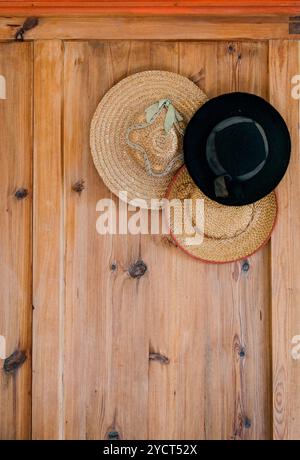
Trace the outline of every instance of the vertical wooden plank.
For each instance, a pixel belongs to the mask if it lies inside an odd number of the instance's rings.
[[[64,277],[63,202],[61,132],[62,78],[63,59],[62,42],[58,40],[38,41],[34,43],[34,183],[33,248],[33,363],[33,380],[32,435],[34,439],[59,439],[63,437],[63,359],[64,349],[63,332],[64,310]]]
[[[142,240],[142,250],[149,266],[149,282],[148,303],[150,307],[150,324],[149,351],[167,357],[170,362],[166,363],[160,360],[151,360],[149,364],[149,431],[148,435],[150,439],[203,439],[205,435],[203,387],[205,370],[203,359],[205,355],[205,341],[202,331],[202,319],[206,313],[206,304],[199,301],[199,290],[203,289],[204,277],[204,266],[191,258],[187,257],[172,245],[166,237],[152,236]],[[152,45],[152,67],[180,73],[189,77],[204,73],[206,55],[215,56],[213,44],[198,44],[170,43],[161,42]],[[213,57],[210,62],[210,69],[214,68],[215,61]]]
[[[65,344],[66,354],[64,364],[64,382],[68,390],[65,396],[65,403],[66,407],[64,423],[65,427],[65,435],[67,439],[85,439],[86,433],[86,397],[88,389],[86,360],[88,356],[87,350],[90,342],[87,321],[88,310],[87,301],[87,280],[86,273],[88,265],[87,238],[86,239],[88,209],[86,197],[87,179],[87,166],[80,156],[84,154],[88,157],[88,141],[85,146],[82,140],[82,136],[87,127],[82,125],[82,118],[87,122],[89,105],[87,95],[80,94],[83,89],[88,90],[88,71],[89,51],[87,43],[78,43],[74,51],[69,43],[65,43],[64,70],[64,89],[65,95],[64,116],[64,135],[66,203],[66,259],[66,314]],[[77,193],[71,189],[74,184],[81,184],[82,192]]]
[[[299,137],[299,99],[292,98],[292,77],[300,74],[300,62],[299,41],[271,41],[269,52],[270,100],[285,118],[290,131],[292,143],[292,151],[291,162],[285,177],[278,187],[279,217],[272,241],[272,345],[273,363],[273,433],[275,439],[300,439],[300,408],[299,351],[293,349],[297,345],[300,333],[300,321],[299,304],[300,300],[299,285],[300,280],[299,267],[300,250],[297,236],[300,228],[299,202],[300,192],[300,183],[299,168],[300,160]],[[293,337],[297,338],[293,344]],[[295,84],[300,81],[296,79]]]
[[[270,381],[270,361],[269,342],[270,338],[269,303],[269,247],[250,258],[250,272],[244,272],[240,263],[218,266],[203,264],[188,257],[174,247],[165,248],[153,238],[152,243],[142,239],[142,250],[149,264],[150,287],[147,301],[151,305],[150,344],[152,351],[167,356],[170,362],[167,366],[155,361],[150,364],[149,379],[149,438],[154,439],[264,439],[270,437],[270,399],[268,392]],[[170,44],[162,44],[151,52],[157,68],[161,66],[193,78],[211,97],[223,92],[236,90],[251,91],[266,97],[268,93],[267,64],[268,52],[266,44],[248,43],[180,43],[178,59],[174,58],[178,52],[175,43],[171,52]]]
[[[138,280],[130,279],[127,270],[140,256],[140,236],[99,236],[96,231],[96,220],[99,215],[96,211],[97,200],[112,197],[95,170],[90,152],[89,141],[90,121],[100,99],[112,85],[130,73],[148,68],[150,60],[149,44],[141,42],[94,42],[86,43],[70,42],[65,44],[65,95],[64,128],[66,216],[66,288],[65,370],[64,380],[67,391],[65,397],[65,436],[69,439],[100,439],[118,436],[127,439],[147,438],[148,364],[147,305],[146,299],[147,277]],[[73,185],[79,182],[83,183],[84,189],[79,193]]]
[[[31,305],[32,297],[31,256],[32,175],[32,44],[1,43],[0,48],[0,72],[6,84],[5,99],[0,99],[1,138],[0,147],[1,176],[0,187],[0,294],[1,301],[0,316],[0,334],[6,338],[6,357],[17,351],[24,352],[18,358],[20,365],[14,372],[6,373],[3,368],[3,361],[1,361],[0,384],[0,439],[29,439],[31,430],[31,318],[32,312]],[[19,199],[14,195],[19,190]],[[20,363],[26,356],[26,362]]]
[[[249,271],[238,274],[237,266],[233,272],[233,287],[235,292],[234,333],[235,364],[233,371],[235,376],[234,387],[235,410],[234,417],[234,430],[233,437],[247,439],[268,439],[272,436],[271,429],[271,368],[270,335],[271,328],[270,319],[270,275],[269,271],[270,251],[270,243],[249,259]],[[218,58],[220,71],[218,73],[218,92],[239,91],[244,91],[256,94],[268,99],[268,47],[266,42],[230,42],[219,44]],[[238,355],[241,350],[243,356]],[[226,280],[222,281],[226,286]],[[227,73],[229,78],[224,77]]]

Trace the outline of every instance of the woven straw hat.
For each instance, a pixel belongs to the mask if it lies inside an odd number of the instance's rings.
[[[243,206],[226,206],[211,200],[202,193],[192,180],[184,165],[178,172],[172,181],[167,194],[167,199],[176,201],[170,207],[170,219],[169,223],[171,235],[180,248],[192,256],[206,262],[217,263],[223,263],[230,262],[248,257],[264,245],[269,239],[276,220],[277,210],[277,203],[275,191],[271,193],[262,199],[252,204]],[[200,203],[204,204],[204,219],[200,225],[196,218],[197,209],[195,205],[198,198],[197,206]],[[188,219],[191,223],[191,227],[186,230],[184,223]],[[185,215],[183,204],[185,199],[190,201],[185,202],[185,206],[190,210]]]
[[[129,76],[118,83],[109,90],[100,102],[92,119],[90,135],[90,142],[93,159],[98,172],[109,189],[117,195],[121,192],[128,192],[121,196],[123,200],[128,201],[136,200],[141,207],[157,207],[149,200],[163,198],[174,174],[183,163],[183,155],[182,146],[184,129],[191,118],[198,108],[208,100],[206,95],[192,82],[187,78],[174,73],[163,71],[145,71]]]

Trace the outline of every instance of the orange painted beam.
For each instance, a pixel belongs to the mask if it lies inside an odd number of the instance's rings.
[[[16,0],[6,1],[0,0],[0,15],[40,15],[91,15],[102,14],[117,15],[121,14],[174,15],[253,15],[257,16],[272,15],[296,15],[300,14],[300,0],[202,0],[164,0],[166,1],[156,0],[149,1],[141,0],[114,0],[110,1],[106,0],[87,1],[77,0],[70,1],[60,0],[45,0],[33,1],[29,0],[17,1]]]

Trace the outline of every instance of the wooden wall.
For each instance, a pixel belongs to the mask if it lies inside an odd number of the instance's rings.
[[[0,185],[0,333],[6,340],[6,361],[1,361],[0,382],[0,426],[1,438],[29,438],[31,431],[31,366],[32,332],[31,328],[32,318],[32,199],[33,193],[32,170],[33,164],[32,151],[33,141],[32,137],[33,59],[33,47],[31,43],[25,43],[20,46],[15,43],[0,43],[0,74],[6,78],[6,99],[0,99],[0,118],[1,122],[0,147],[1,178]],[[15,371],[21,364],[20,372]]]
[[[40,38],[32,42],[0,44],[0,72],[7,81],[7,99],[0,100],[1,130],[0,233],[0,334],[7,338],[7,356],[0,374],[0,438],[67,439],[98,439],[119,437],[123,439],[293,439],[300,437],[300,362],[291,356],[292,338],[300,334],[298,244],[300,225],[298,206],[300,191],[299,160],[299,102],[291,97],[291,77],[299,72],[300,47],[298,41],[280,40],[197,41],[135,40],[47,40]],[[190,258],[173,245],[166,236],[99,236],[96,231],[96,201],[112,195],[96,173],[89,150],[89,127],[91,118],[101,98],[112,85],[127,75],[143,70],[157,68],[177,72],[193,79],[212,97],[224,92],[239,90],[253,92],[270,100],[281,112],[289,124],[293,142],[292,163],[278,191],[280,211],[278,223],[270,244],[247,261],[218,266],[203,264]],[[128,271],[137,260],[143,260],[149,269],[140,279],[131,277]]]

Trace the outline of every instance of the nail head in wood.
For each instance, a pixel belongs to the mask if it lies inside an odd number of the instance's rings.
[[[111,271],[113,271],[113,272],[117,270],[117,263],[115,262],[113,262],[110,267]]]
[[[18,189],[17,189],[15,193],[15,197],[19,200],[26,198],[28,195],[28,190],[24,188],[20,188]]]
[[[27,358],[25,352],[24,352],[20,350],[17,350],[5,359],[3,367],[5,373],[8,374],[15,372],[26,360]]]
[[[244,419],[244,426],[247,430],[248,429],[251,427],[251,420],[246,416]]]
[[[25,32],[22,26],[20,29],[19,28],[15,35],[15,40],[18,41],[24,41],[24,34]]]
[[[246,354],[246,351],[244,347],[240,347],[240,349],[238,353],[240,357],[240,358],[244,358]]]
[[[130,277],[139,279],[140,278],[146,273],[147,269],[147,265],[141,260],[138,260],[130,266],[128,270]]]
[[[115,431],[109,431],[107,435],[107,438],[110,440],[119,440],[120,438],[119,432],[114,430]]]
[[[248,261],[247,260],[243,262],[242,265],[242,271],[244,272],[248,272],[250,268],[250,265]]]

